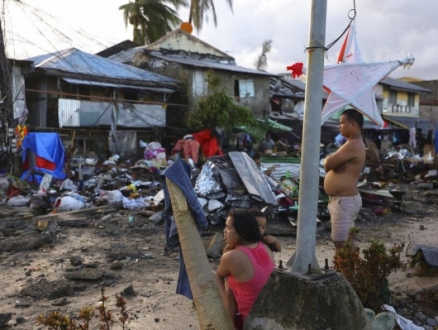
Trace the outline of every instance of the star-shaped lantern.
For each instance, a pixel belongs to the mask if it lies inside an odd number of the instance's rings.
[[[383,127],[384,123],[376,103],[373,89],[375,85],[397,68],[400,66],[409,67],[413,64],[414,60],[413,56],[409,56],[401,60],[393,61],[365,63],[362,59],[356,37],[354,22],[350,27],[348,34],[343,44],[338,60],[339,65],[327,66],[324,69],[323,86],[330,93],[322,112],[322,118],[321,123],[323,123],[341,109],[349,106],[357,110],[381,127]],[[292,66],[287,68],[292,69]]]

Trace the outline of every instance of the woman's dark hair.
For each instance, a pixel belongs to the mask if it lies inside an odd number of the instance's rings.
[[[348,121],[353,121],[357,123],[360,129],[362,129],[364,121],[364,118],[362,114],[358,111],[354,109],[348,109],[344,111],[341,114],[346,116]]]
[[[263,241],[263,238],[260,232],[258,223],[254,215],[247,211],[230,211],[229,216],[233,218],[233,225],[237,233],[245,243],[253,243]]]

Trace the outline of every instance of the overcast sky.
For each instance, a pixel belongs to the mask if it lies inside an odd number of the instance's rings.
[[[5,41],[9,57],[25,58],[71,47],[75,47],[87,52],[94,53],[124,40],[132,38],[132,28],[125,29],[122,12],[117,9],[129,0],[20,0],[30,4],[18,6],[13,0],[3,0],[4,6],[2,22],[6,29]],[[217,48],[228,53],[236,59],[238,65],[253,68],[255,59],[260,52],[263,41],[272,39],[272,49],[268,56],[268,71],[274,73],[285,72],[286,66],[298,62],[306,62],[305,46],[308,42],[311,0],[234,0],[234,12],[231,12],[225,0],[215,0],[219,26],[215,27],[212,21],[205,22],[201,33],[192,33],[197,37]],[[364,61],[368,62],[377,61],[398,60],[411,53],[415,58],[415,63],[410,70],[396,69],[390,76],[395,78],[407,76],[431,80],[438,79],[438,0],[356,0],[356,24],[357,36]],[[353,0],[328,0],[326,35],[326,44],[330,43],[340,35],[349,23],[348,13],[353,7]],[[338,41],[327,53],[326,65],[335,64],[342,41]],[[188,19],[187,11],[183,10],[180,15],[183,20]]]

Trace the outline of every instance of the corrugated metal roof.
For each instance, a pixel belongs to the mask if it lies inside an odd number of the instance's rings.
[[[154,51],[150,51],[149,55],[163,60],[170,61],[190,66],[200,67],[201,68],[221,70],[235,72],[246,73],[263,76],[279,76],[276,74],[242,67],[234,64],[226,63],[222,63],[209,59],[195,59],[175,54],[171,54],[165,55],[160,52]]]
[[[391,89],[421,93],[430,93],[432,92],[428,89],[409,83],[403,81],[388,77],[387,77],[380,81],[380,84],[386,85],[390,87]]]
[[[138,46],[140,47],[136,47],[122,51],[116,54],[109,57],[109,59],[110,59],[116,62],[129,64],[133,63],[134,58],[137,53],[142,53],[145,48],[145,46]]]
[[[95,86],[113,87],[120,88],[125,88],[136,89],[147,90],[157,92],[170,93],[174,92],[174,90],[166,88],[152,87],[140,86],[128,85],[120,84],[116,84],[105,82],[99,82],[93,81],[83,80],[68,78],[61,78],[65,81],[72,84],[88,85]]]
[[[107,48],[95,54],[96,55],[107,58],[113,55],[135,47],[139,47],[140,45],[130,40],[126,40]]]
[[[293,163],[280,163],[282,162],[274,163],[276,162],[264,163],[262,161],[261,165],[263,169],[270,170],[269,176],[277,181],[279,181],[288,174],[292,178],[300,178],[301,164]],[[326,174],[323,167],[319,166],[319,176],[324,178]]]
[[[390,116],[386,114],[382,116],[386,120],[390,121],[399,126],[404,128],[409,127],[407,128],[413,127],[420,128],[424,131],[426,132],[431,129],[433,129],[437,130],[438,128],[438,123],[433,122],[429,119],[416,117],[396,116]],[[397,124],[400,123],[401,125]]]
[[[292,84],[286,79],[279,77],[271,77],[270,80],[270,93],[271,97],[274,96],[281,98],[295,98],[304,99],[304,90],[301,89]]]
[[[153,57],[186,65],[190,66],[221,70],[234,72],[250,74],[268,76],[278,76],[278,75],[259,70],[242,67],[234,64],[226,63],[221,63],[217,61],[210,59],[202,59],[204,58],[196,59],[177,54],[169,54],[165,55],[160,52],[156,51],[151,51],[147,53]]]
[[[154,73],[127,65],[105,58],[84,52],[75,48],[72,48],[61,51],[30,58],[35,64],[35,68],[42,68],[48,70],[54,70],[62,72],[89,76],[93,76],[107,79],[124,80],[130,80],[134,82],[141,83],[149,82],[174,84],[178,83],[176,80]]]
[[[214,69],[235,72],[251,74],[267,76],[279,76],[274,74],[263,71],[242,67],[232,63],[220,63],[220,61],[212,59],[214,57],[206,58],[202,58],[202,56],[198,59],[193,58],[179,54],[164,54],[158,51],[149,51],[143,46],[130,49],[114,55],[110,57],[111,60],[123,63],[132,63],[136,55],[141,53],[146,52],[152,57],[182,64],[189,66],[200,67],[210,69]]]
[[[433,266],[438,267],[438,247],[436,246],[432,246],[424,245],[412,242],[410,242],[407,247],[406,252],[406,256],[413,257],[419,252],[422,253],[423,256],[425,260],[429,265]]]

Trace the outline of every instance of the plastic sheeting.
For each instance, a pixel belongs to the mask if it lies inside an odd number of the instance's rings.
[[[438,246],[429,246],[410,242],[408,246],[407,247],[406,255],[412,257],[414,257],[418,252],[422,253],[425,260],[429,265],[436,267],[438,267]]]
[[[23,148],[22,159],[24,166],[26,170],[21,177],[22,180],[27,176],[30,170],[35,169],[35,170],[50,174],[57,179],[65,179],[67,175],[63,172],[64,166],[64,156],[65,152],[64,147],[58,133],[28,133],[23,140],[22,147]],[[34,168],[29,168],[29,150],[36,156],[36,162]],[[43,178],[39,176],[35,176],[35,178],[39,183]]]
[[[400,327],[403,330],[424,330],[424,327],[419,326],[415,325],[412,321],[396,313],[395,309],[392,306],[384,304],[386,305],[383,305],[384,310],[389,312],[394,316],[397,323]]]

